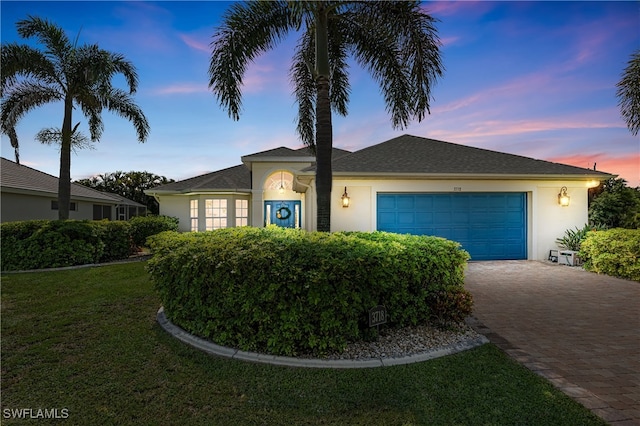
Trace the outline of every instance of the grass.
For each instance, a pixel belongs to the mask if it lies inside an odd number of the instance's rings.
[[[63,271],[2,275],[2,298],[2,424],[25,424],[24,420],[8,419],[8,410],[26,408],[67,410],[68,417],[63,424],[303,425],[363,425],[601,425],[606,424],[586,409],[552,387],[548,382],[515,363],[491,344],[459,354],[413,365],[357,370],[317,370],[259,365],[209,356],[179,342],[164,332],[154,321],[159,302],[144,269],[144,262]],[[36,420],[37,425],[61,422],[52,420]]]

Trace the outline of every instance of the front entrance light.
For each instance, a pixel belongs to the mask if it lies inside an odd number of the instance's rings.
[[[558,202],[562,207],[566,207],[569,206],[570,202],[570,196],[568,196],[567,191],[567,187],[563,186],[560,191],[558,195]]]
[[[350,198],[348,195],[346,185],[344,191],[344,192],[341,197],[342,203],[342,207],[344,208],[348,208],[350,204]]]

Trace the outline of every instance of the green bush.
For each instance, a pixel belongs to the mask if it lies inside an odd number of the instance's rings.
[[[580,256],[583,260],[585,269],[595,272],[630,279],[636,281],[640,281],[640,229],[623,229],[617,228],[603,231],[595,231],[588,233],[581,246]]]
[[[469,256],[457,243],[440,238],[380,233],[320,233],[271,227],[259,228],[241,227],[202,233],[185,233],[167,232],[148,238],[154,256],[147,265],[168,318],[190,332],[226,346],[281,355],[293,355],[303,353],[321,354],[333,350],[343,350],[348,341],[359,340],[372,332],[368,327],[368,310],[377,305],[385,305],[388,315],[387,327],[399,327],[437,322],[460,321],[471,312],[471,296],[464,291],[464,269]],[[437,307],[431,305],[442,293],[447,295]],[[469,299],[462,303],[460,294]]]
[[[148,237],[166,231],[178,231],[178,219],[173,217],[163,216],[137,216],[130,219],[129,222],[131,226],[131,236],[135,245],[139,247],[145,246]]]
[[[12,222],[1,224],[1,247],[2,270],[22,270],[69,266],[99,262],[104,252],[104,244],[101,239],[99,228],[89,221],[48,221],[40,220],[38,221]]]
[[[104,245],[104,252],[98,261],[105,262],[116,260],[125,259],[135,252],[135,247],[132,241],[131,232],[131,225],[125,221],[115,221],[104,220],[92,223],[98,228],[100,239]]]
[[[130,231],[131,227],[129,223],[121,221],[85,221],[71,220],[65,221],[36,220],[32,221],[10,222],[1,224],[1,252],[2,270],[24,270],[60,267],[111,261],[128,258],[132,251],[133,247]]]

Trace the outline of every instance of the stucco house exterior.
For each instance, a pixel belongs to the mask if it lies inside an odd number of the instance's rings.
[[[473,260],[500,259],[548,259],[549,250],[557,248],[555,241],[569,228],[582,227],[588,220],[588,189],[611,177],[609,173],[409,135],[402,136],[353,152],[333,148],[333,192],[331,218],[332,231],[383,231],[435,235],[458,241],[470,252]],[[315,159],[308,148],[296,149],[281,147],[241,157],[240,165],[154,188],[145,192],[158,200],[161,214],[179,218],[181,231],[204,231],[233,226],[264,226],[270,224],[316,230]]]
[[[1,157],[0,170],[0,221],[5,222],[42,219],[58,220],[58,178],[24,165],[19,164]],[[118,195],[101,192],[72,182],[71,187],[71,201],[69,219],[78,219],[99,220],[103,219],[120,220],[127,220],[133,216],[146,214],[146,206]]]

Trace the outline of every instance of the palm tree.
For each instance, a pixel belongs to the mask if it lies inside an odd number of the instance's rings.
[[[621,114],[625,120],[628,128],[635,137],[640,129],[640,49],[632,54],[627,66],[624,71],[621,79],[617,84],[617,96],[619,99],[619,105],[621,110]]]
[[[232,5],[223,18],[223,22],[214,33],[209,71],[209,86],[232,119],[238,120],[241,108],[241,89],[243,76],[249,63],[262,53],[270,49],[292,32],[301,34],[293,58],[290,75],[295,87],[295,95],[298,106],[297,131],[302,141],[316,151],[317,226],[318,231],[330,231],[331,190],[332,182],[331,158],[332,150],[332,111],[345,116],[349,99],[348,58],[353,57],[359,65],[368,70],[380,86],[394,128],[405,128],[412,119],[421,121],[429,110],[432,87],[443,72],[439,49],[440,44],[434,24],[435,20],[421,9],[419,1],[281,1],[244,2]]]
[[[137,89],[138,79],[135,67],[121,55],[100,49],[96,44],[77,47],[77,42],[72,44],[61,28],[41,18],[30,16],[16,23],[18,35],[26,39],[34,37],[45,47],[44,51],[14,42],[1,46],[1,59],[2,63],[0,92],[3,102],[1,108],[1,131],[7,135],[16,152],[16,161],[19,161],[18,151],[19,145],[15,128],[19,120],[32,109],[51,102],[63,102],[64,106],[60,145],[60,166],[58,196],[59,206],[59,219],[64,220],[69,218],[71,150],[73,145],[72,113],[76,104],[88,120],[91,141],[100,140],[104,126],[100,115],[105,108],[133,122],[139,141],[144,142],[149,134],[149,125],[142,111],[133,101],[131,96]],[[128,92],[112,87],[111,79],[115,74],[123,74],[129,88]]]

